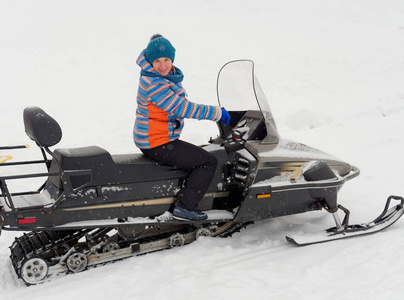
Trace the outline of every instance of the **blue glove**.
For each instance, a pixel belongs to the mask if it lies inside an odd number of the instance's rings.
[[[228,112],[225,108],[220,109],[222,110],[222,116],[220,120],[224,125],[228,125],[230,121],[231,118]]]

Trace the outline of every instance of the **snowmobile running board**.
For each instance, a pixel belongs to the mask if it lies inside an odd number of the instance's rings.
[[[161,215],[154,218],[144,217],[138,217],[136,218],[130,217],[123,219],[110,219],[90,221],[73,222],[58,226],[53,226],[51,230],[55,231],[60,230],[75,230],[85,228],[89,229],[104,228],[113,228],[125,226],[129,226],[144,225],[148,226],[165,225],[169,224],[172,225],[185,225],[190,224],[190,221],[174,219],[171,212],[167,211]],[[224,210],[210,210],[205,212],[208,217],[207,219],[198,221],[192,221],[192,224],[197,224],[199,225],[211,223],[220,223],[233,221],[234,217],[234,213]],[[4,230],[26,231],[14,227],[4,226]],[[43,231],[50,230],[48,227],[37,227],[35,231]],[[0,236],[1,234],[2,220],[0,215]]]
[[[338,207],[346,212],[346,217],[341,227],[333,227],[319,233],[310,235],[310,234],[291,236],[286,237],[287,241],[297,246],[304,246],[328,242],[343,239],[376,233],[389,227],[395,223],[404,213],[404,198],[399,196],[392,196],[394,195],[388,197],[385,207],[381,215],[371,222],[359,224],[349,225],[347,223],[348,221],[349,211],[341,206]],[[394,207],[390,208],[391,200],[399,200],[401,203]]]

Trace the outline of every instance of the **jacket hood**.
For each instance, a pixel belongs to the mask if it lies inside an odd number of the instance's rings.
[[[145,54],[145,50],[143,50],[140,54],[136,62],[140,67],[142,70],[148,72],[153,73],[157,75],[159,75],[159,74],[147,60]]]

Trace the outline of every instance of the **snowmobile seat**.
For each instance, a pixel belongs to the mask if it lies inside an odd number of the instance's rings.
[[[63,171],[70,170],[92,170],[92,178],[87,175],[73,176],[71,178],[73,189],[91,181],[90,186],[100,186],[116,184],[121,184],[169,179],[179,179],[187,176],[187,171],[154,161],[139,153],[128,154],[112,155],[104,149],[97,146],[66,149],[56,149],[54,153],[60,164]],[[50,176],[49,180],[59,189],[63,188],[60,176]],[[58,166],[54,158],[51,163],[50,172],[58,172]]]

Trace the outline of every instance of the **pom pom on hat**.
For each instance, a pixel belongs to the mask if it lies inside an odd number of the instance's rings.
[[[175,53],[175,49],[170,42],[170,41],[165,38],[161,35],[160,34],[156,34],[151,37],[151,39],[145,51],[145,55],[148,62],[152,64],[155,60],[162,57],[166,57],[171,59],[174,63]]]

